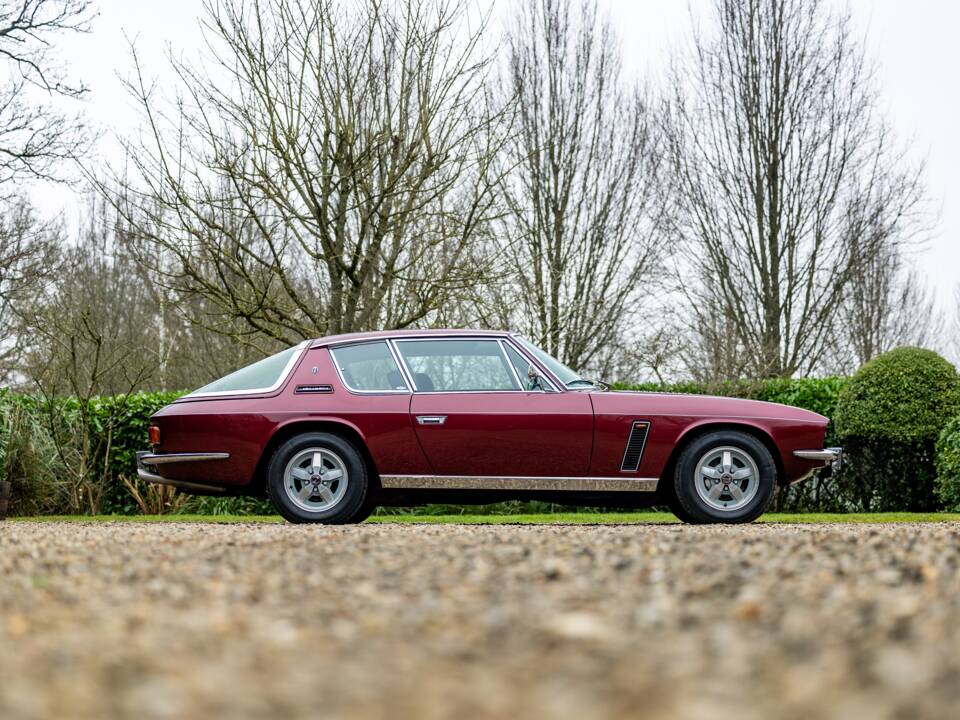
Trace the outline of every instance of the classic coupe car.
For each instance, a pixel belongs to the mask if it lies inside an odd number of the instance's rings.
[[[802,480],[819,467],[836,467],[841,455],[839,448],[822,448],[828,419],[807,410],[764,402],[705,396],[618,391],[584,378],[519,335],[507,332],[438,330],[359,333],[309,340],[237,371],[177,400],[152,417],[149,435],[152,451],[138,454],[138,473],[146,481],[176,486],[195,493],[267,495],[282,516],[293,522],[349,523],[364,520],[377,506],[434,503],[485,503],[513,499],[539,499],[566,504],[632,508],[666,504],[684,522],[749,522],[763,513],[778,486]]]

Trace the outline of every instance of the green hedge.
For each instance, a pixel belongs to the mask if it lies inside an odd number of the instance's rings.
[[[864,365],[848,381],[841,396],[835,417],[837,428],[841,436],[901,442],[935,442],[947,420],[960,412],[960,379],[954,366],[935,352],[921,348],[901,347],[882,354]]]
[[[845,385],[834,416],[837,430],[846,452],[847,466],[841,476],[840,490],[846,495],[850,509],[866,512],[905,511],[931,512],[939,506],[936,483],[936,444],[947,421],[960,413],[960,379],[954,366],[934,352],[920,348],[902,347],[882,354],[864,365]]]
[[[65,467],[80,462],[90,466],[90,475],[97,480],[100,512],[130,514],[137,513],[137,506],[121,481],[121,475],[136,478],[136,452],[148,448],[147,429],[151,415],[180,396],[178,392],[157,392],[92,398],[88,403],[85,423],[80,401],[75,398],[49,399],[0,391],[0,475],[13,483],[12,514],[66,514],[84,511],[84,491],[71,486]],[[89,423],[89,434],[83,431]]]
[[[946,424],[940,435],[936,446],[937,484],[937,494],[945,509],[955,511],[960,509],[960,417],[955,417]]]

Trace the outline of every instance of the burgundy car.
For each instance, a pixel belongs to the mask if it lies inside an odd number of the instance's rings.
[[[177,400],[154,415],[150,431],[151,452],[138,454],[139,477],[197,493],[267,495],[281,515],[294,522],[358,523],[378,506],[435,503],[485,503],[513,499],[540,499],[564,504],[638,508],[662,503],[687,522],[747,522],[760,516],[778,487],[804,479],[818,468],[838,464],[839,448],[822,449],[828,419],[807,410],[763,402],[706,396],[616,391],[584,378],[516,333],[442,330],[360,333],[309,340],[237,371]]]

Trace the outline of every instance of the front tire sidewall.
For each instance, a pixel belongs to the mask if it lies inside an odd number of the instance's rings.
[[[751,435],[736,431],[716,431],[694,439],[682,452],[678,462],[674,480],[677,503],[697,523],[744,523],[754,521],[766,510],[773,498],[777,479],[776,465],[770,452],[763,443]],[[722,446],[734,446],[750,455],[756,464],[759,472],[759,481],[756,495],[744,506],[731,511],[723,511],[710,507],[699,496],[696,489],[696,465],[700,458],[712,449]]]
[[[338,524],[353,522],[367,498],[369,481],[366,465],[356,447],[349,441],[337,435],[317,432],[298,435],[287,441],[276,450],[267,468],[267,488],[270,499],[278,513],[286,519],[295,523],[315,523]],[[287,463],[302,450],[315,447],[324,448],[336,454],[346,466],[348,477],[347,490],[336,505],[321,512],[311,512],[294,504],[287,494],[285,487],[286,479],[284,475]]]

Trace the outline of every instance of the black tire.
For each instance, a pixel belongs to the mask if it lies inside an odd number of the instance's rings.
[[[357,523],[361,523],[370,517],[376,510],[378,506],[376,496],[372,492],[368,492],[367,497],[363,504],[354,515],[350,522]]]
[[[281,516],[293,523],[309,523],[342,524],[358,522],[366,517],[359,517],[367,499],[369,482],[366,464],[357,448],[349,441],[335,434],[320,432],[299,434],[287,441],[276,450],[267,467],[267,491],[272,504]],[[295,458],[312,449],[322,449],[341,461],[346,470],[346,486],[341,497],[331,507],[318,511],[313,511],[299,505],[288,495],[285,484],[287,467]]]
[[[670,511],[682,522],[688,524],[701,524],[703,523],[685,510],[675,495],[671,493],[671,496],[666,499],[666,503]]]
[[[722,430],[709,433],[693,439],[682,451],[677,463],[674,479],[674,492],[679,512],[675,513],[683,522],[704,523],[724,523],[731,524],[751,522],[763,514],[773,499],[777,482],[777,470],[773,457],[764,444],[755,437],[747,433],[729,430]],[[714,503],[730,502],[730,510],[714,507],[698,492],[697,483],[705,481],[697,476],[697,467],[701,460],[714,452],[720,452],[725,448],[732,448],[734,460],[745,455],[756,465],[756,485],[749,500],[738,506],[735,498],[725,491]],[[750,464],[744,462],[744,469]]]

